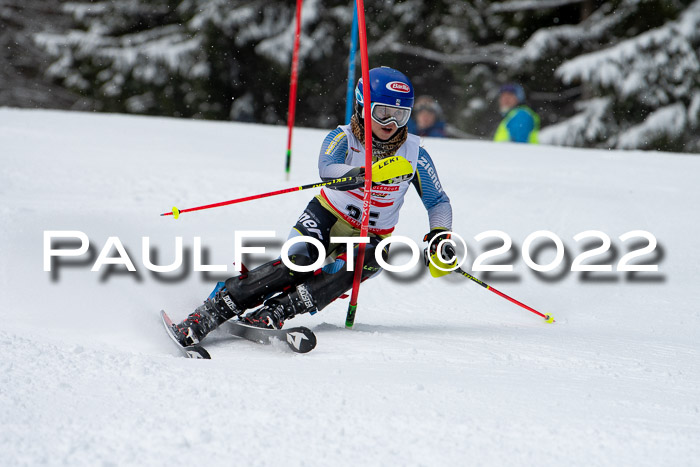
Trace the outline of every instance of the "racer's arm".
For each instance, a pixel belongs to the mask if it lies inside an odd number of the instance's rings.
[[[452,210],[449,198],[443,189],[433,162],[427,151],[421,147],[419,153],[416,174],[412,180],[425,207],[428,213],[430,229],[432,230],[437,229],[452,230]]]
[[[336,128],[328,134],[323,143],[320,152],[318,164],[319,174],[322,180],[326,181],[344,177],[352,177],[357,176],[363,173],[363,168],[353,166],[346,164],[346,160],[348,153],[348,143],[347,136],[342,129]]]

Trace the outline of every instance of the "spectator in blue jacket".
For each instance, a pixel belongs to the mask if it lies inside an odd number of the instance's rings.
[[[538,135],[540,127],[540,118],[532,109],[525,104],[525,93],[523,88],[518,84],[504,84],[499,91],[499,109],[502,116],[504,117],[496,131],[494,137],[494,141],[499,142],[512,142],[538,144]]]
[[[444,121],[442,110],[436,100],[429,96],[419,96],[416,100],[408,126],[408,132],[423,137],[446,137],[446,125]]]

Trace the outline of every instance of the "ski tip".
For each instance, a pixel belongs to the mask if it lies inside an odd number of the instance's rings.
[[[555,321],[553,317],[551,315],[547,314],[545,317],[546,323],[554,323]]]
[[[173,207],[172,209],[172,213],[174,218],[177,219],[179,218],[180,212],[178,208],[177,207]]]
[[[286,331],[286,341],[292,351],[299,353],[308,353],[316,347],[317,341],[315,334],[307,328],[303,327],[296,327]]]
[[[170,326],[173,324],[171,319],[164,310],[160,310],[160,315],[166,325]]]

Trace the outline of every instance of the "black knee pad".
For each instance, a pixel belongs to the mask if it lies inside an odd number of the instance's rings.
[[[330,243],[330,233],[333,226],[338,220],[332,213],[322,206],[318,200],[315,198],[310,201],[294,227],[301,235],[314,238],[320,241],[327,253]],[[312,263],[318,259],[318,250],[314,247],[309,247],[308,252]]]
[[[263,303],[266,298],[274,294],[281,292],[302,282],[313,273],[309,272],[300,272],[294,271],[287,267],[280,259],[276,259],[238,276],[227,279],[225,285],[228,292],[238,307],[245,309],[253,308]],[[308,257],[294,255],[289,258],[292,263],[302,266],[305,266],[312,263]]]

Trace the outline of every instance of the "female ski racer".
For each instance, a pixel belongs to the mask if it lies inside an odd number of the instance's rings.
[[[340,126],[328,134],[321,147],[318,165],[321,178],[325,181],[345,177],[359,177],[356,184],[340,188],[324,187],[319,195],[311,200],[293,228],[289,237],[308,236],[320,241],[332,263],[312,272],[296,272],[277,259],[218,284],[210,297],[181,323],[173,326],[177,337],[183,346],[196,344],[215,328],[237,315],[242,321],[256,326],[280,329],[285,321],[299,314],[320,311],[352,287],[354,272],[345,267],[347,255],[346,244],[332,244],[331,237],[359,237],[363,196],[365,151],[364,147],[366,124],[363,118],[363,84],[360,78],[355,91],[355,111],[349,125]],[[414,90],[408,78],[398,70],[380,66],[369,71],[371,107],[370,127],[373,134],[373,183],[369,227],[370,241],[367,245],[362,275],[363,281],[381,270],[375,258],[377,244],[393,232],[406,194],[411,185],[415,186],[428,214],[430,231],[423,239],[428,242],[441,233],[451,230],[452,210],[450,202],[441,185],[431,157],[420,145],[420,138],[408,133],[406,127],[414,103]],[[295,266],[307,266],[318,261],[318,249],[305,242],[293,244],[289,251],[289,259]],[[396,162],[404,163],[402,175],[381,181],[381,163]],[[447,257],[454,256],[454,250],[444,242],[442,250]],[[431,242],[431,254],[435,256],[439,243]],[[381,253],[386,261],[386,248]]]

